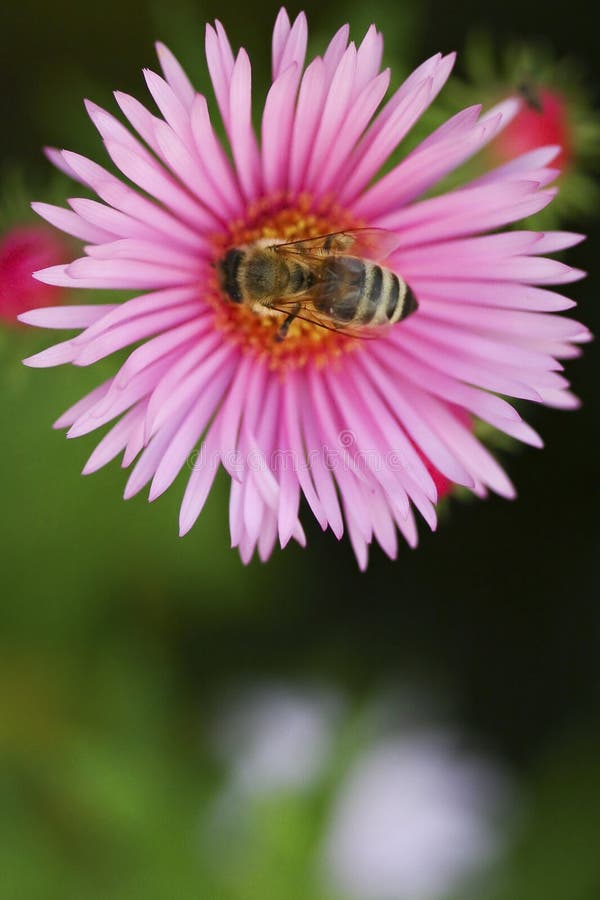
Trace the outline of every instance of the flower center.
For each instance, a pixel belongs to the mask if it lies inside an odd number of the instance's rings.
[[[276,311],[258,314],[243,303],[234,303],[220,288],[216,269],[209,282],[208,301],[215,310],[215,324],[232,341],[238,344],[245,350],[268,358],[270,367],[284,371],[305,366],[310,360],[321,366],[356,348],[360,341],[341,332],[331,330],[299,318],[292,320],[284,340],[278,340],[278,333],[286,316]],[[215,237],[215,264],[219,263],[229,250],[266,238],[287,242],[311,238],[360,226],[359,222],[331,201],[324,201],[314,204],[310,197],[303,195],[291,201],[289,197],[282,195],[256,201],[249,206],[243,219],[231,222],[226,233]]]

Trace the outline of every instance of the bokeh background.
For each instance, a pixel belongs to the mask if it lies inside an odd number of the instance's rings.
[[[183,479],[155,504],[120,499],[126,479],[117,462],[85,480],[79,473],[97,438],[69,441],[50,427],[54,418],[114,368],[30,370],[19,361],[49,343],[50,336],[4,322],[0,327],[0,586],[0,897],[4,900],[255,900],[463,900],[597,900],[600,896],[600,600],[598,588],[598,355],[593,345],[567,369],[584,406],[576,414],[531,407],[527,416],[547,441],[544,451],[502,445],[497,451],[520,492],[517,502],[449,500],[435,536],[422,529],[419,550],[403,547],[394,563],[374,547],[367,574],[359,574],[351,550],[307,521],[309,549],[289,548],[245,569],[228,545],[226,480],[219,481],[196,527],[183,541],[176,536]],[[60,201],[74,192],[41,155],[42,144],[65,146],[100,159],[101,146],[80,102],[85,95],[114,111],[113,88],[144,96],[141,66],[155,67],[153,41],[159,37],[181,58],[200,90],[210,91],[203,56],[203,22],[220,17],[233,43],[251,51],[258,98],[268,83],[270,31],[278,7],[269,1],[109,0],[94,4],[22,0],[2,5],[0,232],[32,223],[28,199]],[[598,88],[597,38],[584,1],[539,4],[528,0],[310,3],[310,50],[316,53],[344,20],[359,38],[372,20],[383,29],[394,85],[417,63],[438,50],[458,49],[457,82],[439,100],[431,120],[484,98],[490,104],[515,86],[508,58],[516,44],[537,45],[545,79],[579,78],[578,99],[593,107]],[[599,332],[594,167],[583,152],[571,162],[578,188],[561,209],[560,224],[591,235],[568,259],[593,274],[572,289],[582,321]],[[595,112],[576,112],[593,136]]]

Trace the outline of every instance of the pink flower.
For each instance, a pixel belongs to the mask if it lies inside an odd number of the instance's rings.
[[[18,315],[33,306],[58,303],[64,293],[62,288],[47,285],[33,279],[32,274],[36,269],[64,261],[67,256],[66,250],[61,240],[44,226],[17,226],[5,232],[0,238],[0,319],[16,326]]]
[[[372,26],[358,48],[348,41],[347,25],[336,32],[325,53],[304,67],[308,28],[303,13],[292,24],[282,9],[273,31],[273,82],[265,102],[259,142],[252,127],[251,66],[245,49],[234,55],[220,22],[206,31],[206,57],[232,156],[231,162],[211,124],[205,98],[197,93],[168,49],[157,46],[164,77],[148,70],[144,75],[160,117],[124,93],[114,96],[137,136],[110,113],[88,102],[87,109],[123,179],[76,153],[49,151],[56,164],[97,193],[100,200],[71,199],[68,209],[34,203],[39,215],[86,243],[85,257],[36,273],[42,282],[69,287],[123,289],[138,294],[127,302],[36,310],[21,319],[41,327],[80,329],[80,333],[26,360],[28,366],[89,365],[121,348],[137,344],[117,373],[68,410],[55,424],[74,438],[117,420],[93,452],[83,471],[92,473],[122,452],[125,467],[136,461],[124,491],[127,499],[150,483],[150,500],[160,496],[192,460],[180,514],[180,533],[185,534],[198,518],[220,464],[231,474],[230,535],[243,560],[269,557],[276,542],[305,541],[298,513],[302,494],[320,524],[340,538],[346,526],[360,566],[366,567],[368,546],[374,537],[391,558],[397,553],[397,527],[412,547],[418,540],[413,507],[435,528],[437,491],[429,467],[483,497],[489,489],[509,498],[515,493],[504,471],[471,431],[473,416],[532,446],[542,441],[501,394],[564,408],[576,407],[557,358],[574,356],[589,333],[575,321],[551,314],[575,304],[546,286],[574,281],[583,273],[542,255],[577,244],[580,235],[496,230],[544,208],[552,198],[554,147],[528,153],[457,190],[429,199],[421,199],[442,177],[486,145],[519,110],[512,99],[484,114],[475,106],[452,117],[388,173],[373,183],[377,172],[444,85],[455,57],[437,55],[420,65],[380,109],[391,76],[381,69],[382,37]],[[284,341],[274,341],[282,317],[258,315],[221,295],[213,266],[226,250],[265,236],[294,240],[358,225],[381,226],[396,233],[401,244],[386,263],[408,281],[419,301],[419,311],[375,340],[363,341],[296,320]]]

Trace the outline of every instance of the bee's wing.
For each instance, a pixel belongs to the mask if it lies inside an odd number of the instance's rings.
[[[279,298],[269,309],[286,315],[292,313],[298,318],[331,331],[360,339],[373,339],[382,336],[388,329],[386,325],[381,325],[376,328],[369,328],[335,321],[317,308],[315,304],[315,292],[314,289],[304,294],[296,295],[292,298]]]
[[[397,235],[383,228],[370,227],[353,229],[322,235],[316,237],[285,243],[273,245],[273,249],[282,254],[295,256],[299,255],[315,259],[322,259],[327,256],[345,254],[377,261],[384,259],[398,247],[400,240]]]

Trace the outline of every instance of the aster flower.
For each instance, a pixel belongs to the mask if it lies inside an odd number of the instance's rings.
[[[65,293],[61,287],[50,286],[33,279],[32,272],[39,268],[63,262],[67,257],[66,249],[59,237],[44,226],[34,225],[23,225],[10,228],[0,236],[0,317],[5,323],[16,325],[18,314],[29,310],[32,306],[57,304]]]
[[[477,418],[534,447],[542,441],[501,394],[564,408],[577,406],[556,359],[576,355],[576,344],[589,337],[581,324],[551,314],[575,304],[546,286],[571,282],[583,273],[542,255],[577,244],[580,235],[515,231],[486,234],[540,210],[554,197],[551,148],[528,153],[445,195],[421,199],[440,179],[489,143],[518,111],[518,100],[509,100],[484,114],[477,105],[454,115],[377,182],[372,179],[442,88],[454,64],[454,54],[429,58],[384,102],[391,72],[381,69],[382,38],[373,25],[357,48],[344,25],[322,55],[305,67],[307,21],[301,13],[292,25],[284,9],[277,15],[272,44],[273,79],[262,112],[260,142],[252,127],[251,63],[244,48],[234,55],[221,23],[206,28],[207,61],[231,156],[217,138],[205,98],[196,92],[171,52],[157,45],[163,76],[146,70],[146,82],[160,116],[119,91],[116,101],[135,134],[110,113],[88,102],[87,110],[121,176],[74,152],[49,151],[53,162],[100,197],[70,199],[68,209],[38,203],[33,206],[48,221],[86,243],[85,255],[73,263],[35,273],[47,285],[134,291],[136,296],[122,303],[36,310],[21,318],[40,327],[80,329],[80,333],[26,360],[28,366],[87,365],[138,342],[118,371],[60,417],[54,425],[75,438],[113,422],[90,457],[83,473],[93,472],[123,452],[123,466],[134,464],[124,492],[127,499],[149,484],[152,501],[193,461],[180,512],[180,534],[188,533],[200,513],[220,464],[231,474],[230,535],[245,562],[255,553],[266,560],[276,543],[306,542],[298,514],[302,495],[321,526],[340,538],[346,526],[360,566],[366,567],[368,546],[375,538],[391,558],[397,554],[397,528],[412,547],[418,542],[414,508],[435,529],[437,490],[430,469],[484,497],[489,489],[510,498],[515,490],[495,459],[472,433]],[[386,228],[398,235],[399,247],[385,262],[407,281],[419,300],[419,311],[375,340],[364,341],[296,319],[284,341],[276,341],[280,315],[259,316],[221,294],[214,266],[227,250],[263,237],[294,240],[366,225]]]

